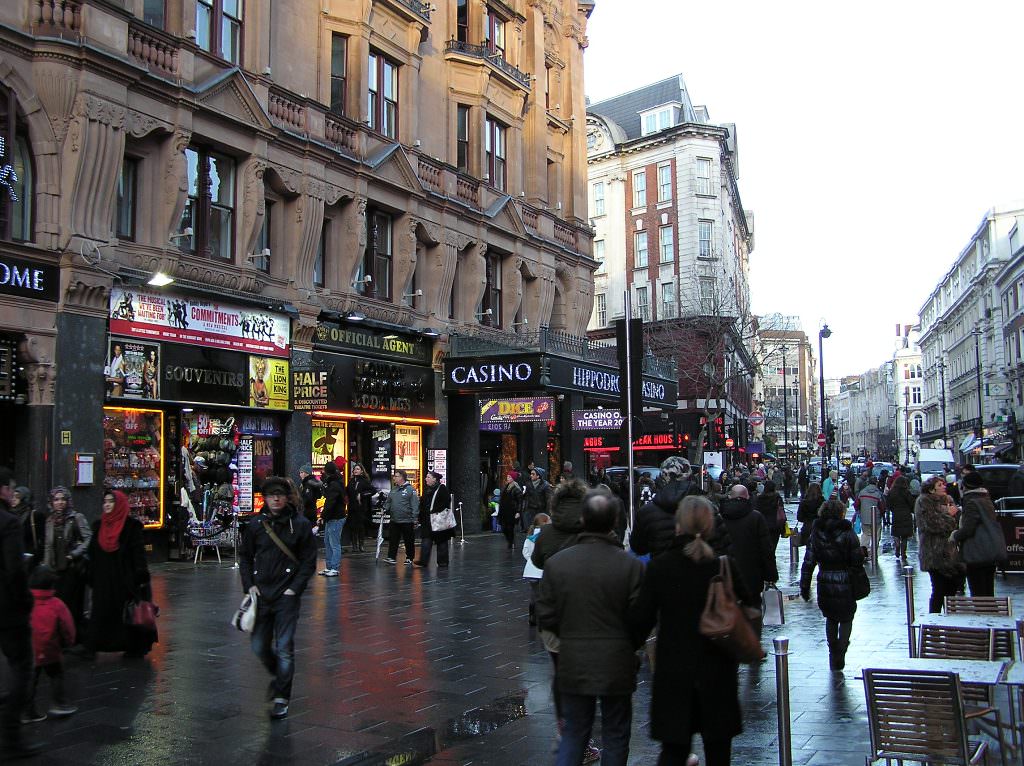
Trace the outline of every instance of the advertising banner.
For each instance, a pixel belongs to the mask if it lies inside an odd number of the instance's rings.
[[[217,302],[149,292],[115,285],[110,292],[109,317],[111,334],[147,340],[163,340],[278,357],[289,357],[290,319],[283,314],[222,304]]]
[[[288,360],[261,356],[249,356],[250,391],[249,398],[249,406],[285,410],[289,409],[289,397],[290,385]]]
[[[325,370],[293,369],[291,373],[292,385],[292,403],[294,410],[307,412],[326,411],[328,407],[329,373]]]
[[[596,410],[572,410],[572,430],[587,431],[610,430],[619,430],[622,425],[624,418],[619,410],[603,409]]]
[[[160,399],[160,345],[126,340],[118,338],[109,338],[107,359],[104,369],[107,396],[137,399]]]
[[[481,401],[480,424],[503,423],[544,422],[554,419],[554,399],[550,397],[534,398],[490,399]]]
[[[319,475],[321,467],[328,462],[332,462],[339,456],[344,457],[346,453],[346,423],[338,421],[328,421],[312,420],[312,448],[310,461],[315,473]]]

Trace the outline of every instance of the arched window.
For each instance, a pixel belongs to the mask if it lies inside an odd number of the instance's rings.
[[[912,420],[913,422],[913,434],[916,436],[920,436],[924,430],[924,416],[920,413],[915,413]]]
[[[13,92],[0,86],[0,141],[2,148],[0,155],[0,240],[30,241],[33,237],[34,170],[28,137],[27,126],[19,113]]]

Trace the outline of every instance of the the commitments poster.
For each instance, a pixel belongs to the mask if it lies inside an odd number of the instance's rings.
[[[107,397],[138,399],[160,399],[160,344],[141,343],[112,337],[109,341],[107,359],[104,370]]]
[[[288,410],[289,406],[289,360],[258,356],[249,356],[249,406],[263,408]]]

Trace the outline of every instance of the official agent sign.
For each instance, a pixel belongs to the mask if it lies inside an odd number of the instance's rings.
[[[290,319],[282,314],[178,296],[147,292],[138,289],[116,286],[111,289],[109,309],[110,333],[139,339],[176,341],[185,344],[285,358],[289,357]]]

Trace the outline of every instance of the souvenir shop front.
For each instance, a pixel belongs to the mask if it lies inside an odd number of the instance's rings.
[[[312,420],[312,438],[309,454],[316,475],[325,462],[334,461],[342,468],[343,479],[348,480],[350,463],[359,462],[369,474],[376,490],[389,490],[393,468],[405,469],[411,483],[422,493],[425,468],[425,444],[430,428],[436,425],[434,372],[431,366],[432,340],[416,334],[390,329],[339,322],[321,321],[314,335],[314,349],[308,367],[292,369],[292,392],[295,409],[310,413]]]
[[[135,514],[152,533],[150,542],[157,548],[166,531],[175,544],[190,520],[200,522],[257,512],[263,505],[260,490],[265,477],[283,469],[283,423],[290,410],[289,318],[282,314],[180,296],[114,287],[111,295],[108,346],[105,366],[106,404],[103,411],[103,487],[125,491]]]

